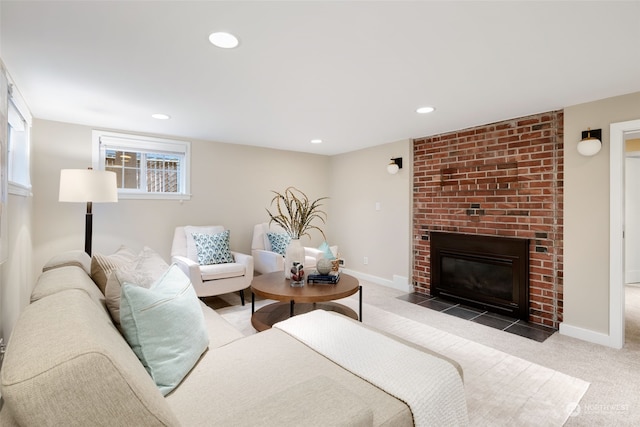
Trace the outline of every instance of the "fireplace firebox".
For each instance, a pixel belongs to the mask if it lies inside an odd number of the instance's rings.
[[[438,296],[471,306],[516,318],[528,320],[529,302],[529,239],[437,232],[430,232],[431,295]]]

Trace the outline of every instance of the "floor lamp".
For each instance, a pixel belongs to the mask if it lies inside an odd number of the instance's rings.
[[[85,252],[91,256],[92,242],[92,203],[118,202],[116,173],[108,171],[99,171],[90,169],[62,169],[60,175],[59,202],[71,202],[86,203],[87,208],[85,222]]]

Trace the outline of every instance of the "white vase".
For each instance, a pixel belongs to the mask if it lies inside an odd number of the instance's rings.
[[[304,272],[305,250],[299,239],[291,239],[291,240],[285,251],[285,278],[291,280],[291,286],[304,286]],[[292,268],[298,264],[303,266],[301,268],[297,268],[298,272],[297,276],[292,275]]]

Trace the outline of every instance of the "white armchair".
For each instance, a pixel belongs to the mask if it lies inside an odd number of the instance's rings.
[[[250,286],[254,274],[253,257],[249,255],[231,251],[235,261],[221,264],[202,265],[198,264],[198,255],[195,241],[191,233],[215,234],[225,231],[224,226],[182,226],[175,229],[171,255],[171,261],[179,266],[190,279],[198,297],[214,296],[232,292],[239,291],[242,304],[245,305],[244,290]]]
[[[284,271],[284,258],[282,254],[273,251],[266,232],[285,233],[284,229],[275,224],[262,223],[254,226],[252,245],[252,253],[255,271],[261,274],[264,274],[276,271]],[[323,255],[323,251],[310,247],[305,247],[305,261],[304,265],[305,271],[312,271],[316,266],[317,262]]]

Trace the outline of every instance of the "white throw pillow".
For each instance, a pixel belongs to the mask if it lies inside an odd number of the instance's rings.
[[[115,253],[110,255],[106,255],[99,253],[94,253],[91,259],[91,277],[103,294],[105,293],[106,284],[111,271],[118,268],[134,262],[137,255],[123,244]]]
[[[165,272],[170,267],[159,254],[148,247],[144,247],[143,249],[135,260],[111,271],[108,278],[105,289],[105,300],[113,321],[119,327],[120,325],[121,286],[126,282],[147,288],[150,288]]]

